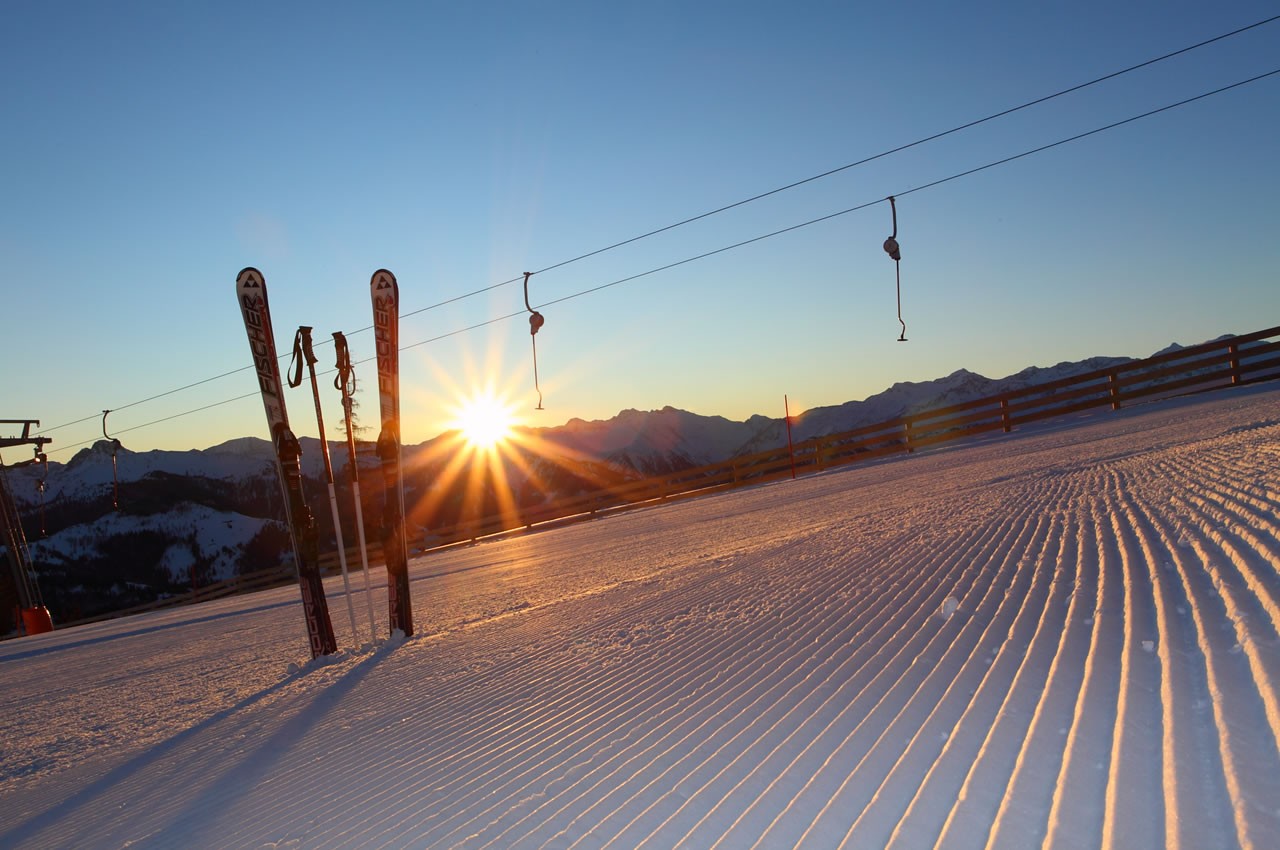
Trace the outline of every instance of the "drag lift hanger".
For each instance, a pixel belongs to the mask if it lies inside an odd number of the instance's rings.
[[[893,232],[885,241],[883,245],[884,250],[895,263],[898,320],[901,326],[901,334],[897,341],[907,341],[905,334],[906,325],[902,318],[900,283],[900,248],[897,238],[896,202],[894,196],[889,196],[888,200],[891,204],[893,227]]]
[[[106,424],[107,417],[111,410],[103,410],[102,427],[104,438],[110,441],[112,454],[113,486],[113,510],[118,511],[119,507],[118,497],[119,493],[118,478],[117,453],[121,446],[120,441],[110,436],[107,431]]]
[[[536,349],[536,335],[545,322],[545,319],[541,313],[533,309],[529,300],[528,285],[529,279],[533,273],[524,272],[524,298],[529,315],[530,330],[533,349],[533,365],[535,384],[535,388],[538,394],[538,404],[535,410],[543,410],[542,397],[538,377]]]
[[[48,474],[48,461],[47,454],[42,451],[38,444],[35,448],[33,462],[42,466],[42,470],[36,486],[40,497],[39,504],[40,534],[42,538],[47,537],[46,514],[46,485]]]

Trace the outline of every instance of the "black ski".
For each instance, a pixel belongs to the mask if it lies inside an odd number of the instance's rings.
[[[237,292],[277,461],[277,470],[282,484],[287,522],[290,530],[312,657],[337,652],[337,647],[318,566],[318,540],[314,521],[303,494],[299,442],[289,427],[264,278],[258,270],[246,267],[237,277]]]
[[[377,448],[384,479],[384,505],[382,531],[382,542],[389,578],[389,614],[391,631],[400,630],[406,637],[414,635],[409,589],[401,460],[399,401],[398,336],[398,286],[395,276],[387,270],[378,270],[371,278],[371,294],[374,319],[381,427]]]

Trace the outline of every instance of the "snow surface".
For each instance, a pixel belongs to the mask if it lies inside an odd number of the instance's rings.
[[[0,644],[0,847],[517,847],[1280,848],[1280,388],[1257,387],[1149,405],[807,478],[608,516],[598,521],[434,554],[411,564],[417,637],[307,663],[297,588],[286,588]],[[339,582],[328,585],[341,641],[356,644],[340,611]],[[379,633],[385,633],[385,581],[378,580]]]

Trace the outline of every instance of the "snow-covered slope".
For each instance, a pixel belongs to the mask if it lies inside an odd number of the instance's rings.
[[[173,541],[164,547],[159,565],[172,582],[179,585],[189,585],[192,580],[191,567],[199,565],[199,581],[204,582],[222,581],[236,576],[243,550],[271,521],[182,502],[161,513],[144,516],[137,516],[108,513],[90,523],[75,526],[48,539],[30,541],[32,556],[44,575],[58,570],[60,564],[76,560],[93,560],[102,557],[102,547],[117,537],[151,533]]]
[[[430,555],[410,565],[418,637],[285,673],[285,664],[307,656],[296,587],[0,644],[0,847],[847,848],[1272,848],[1280,845],[1280,388],[1263,386],[1144,406],[1091,420],[1081,428],[1052,423],[1004,438],[622,514],[589,523]]]

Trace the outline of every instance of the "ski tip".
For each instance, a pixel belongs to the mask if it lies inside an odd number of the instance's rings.
[[[397,281],[395,275],[387,269],[379,269],[372,274],[371,283],[375,288],[397,287]]]
[[[240,287],[247,285],[256,286],[262,286],[265,282],[262,273],[257,269],[253,267],[246,267],[240,271],[237,277],[237,286]]]

